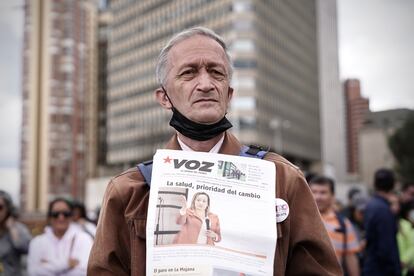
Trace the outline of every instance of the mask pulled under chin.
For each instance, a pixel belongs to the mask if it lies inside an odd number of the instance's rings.
[[[178,110],[173,107],[172,109],[173,113],[172,117],[169,124],[174,128],[180,133],[185,136],[191,139],[199,141],[205,141],[213,138],[232,127],[232,125],[225,116],[218,122],[213,124],[202,124],[192,121],[181,114]]]

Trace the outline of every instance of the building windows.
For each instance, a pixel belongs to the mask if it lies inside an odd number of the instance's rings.
[[[249,53],[254,51],[255,47],[254,42],[250,39],[237,39],[232,43],[231,48],[230,46],[231,51],[236,51],[240,53]]]
[[[234,77],[231,84],[233,88],[237,90],[242,89],[244,89],[251,90],[256,88],[256,82],[254,78],[250,76],[247,76],[243,77]]]
[[[237,97],[233,99],[231,106],[232,109],[241,110],[255,110],[256,106],[256,101],[254,97]]]

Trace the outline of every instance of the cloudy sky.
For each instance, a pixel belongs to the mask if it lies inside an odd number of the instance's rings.
[[[18,166],[19,164],[19,145],[21,114],[21,92],[20,87],[21,73],[21,54],[23,19],[22,0],[7,1],[3,0],[0,3],[0,179],[0,188],[11,192],[14,199],[16,199],[18,194],[19,180]]]
[[[371,109],[375,111],[403,107],[414,108],[414,0],[338,0],[338,24],[340,65],[341,79],[352,78],[360,78],[362,86],[362,94],[370,99]],[[17,198],[18,188],[19,138],[21,115],[21,73],[21,55],[23,20],[22,0],[7,1],[3,0],[0,3],[0,174],[1,178],[0,189],[6,188]]]
[[[343,79],[355,77],[361,80],[362,94],[370,99],[370,108],[374,111],[403,107],[414,108],[414,0],[338,0],[338,26],[340,66],[341,78]]]

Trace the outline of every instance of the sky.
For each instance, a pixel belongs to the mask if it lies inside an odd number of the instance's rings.
[[[364,96],[369,98],[371,111],[376,111],[395,108],[406,107],[414,109],[414,1],[410,0],[338,0],[338,28],[340,71],[341,79],[352,78],[358,78],[361,82],[361,91]]]
[[[340,72],[341,81],[347,78],[360,78],[362,89],[362,94],[370,99],[370,108],[374,111],[396,108],[414,108],[414,0],[338,0],[338,29]],[[0,178],[0,189],[5,189],[11,192],[14,198],[18,197],[19,174],[19,155],[21,111],[21,54],[23,31],[23,0],[16,0],[12,1],[0,0]]]
[[[15,0],[11,1],[1,0],[0,3],[0,180],[0,189],[5,190],[11,193],[13,199],[16,203],[19,191],[19,151],[20,135],[21,113],[21,52],[23,32],[23,0]]]

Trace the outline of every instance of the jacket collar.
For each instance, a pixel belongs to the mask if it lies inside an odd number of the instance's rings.
[[[235,136],[228,132],[225,132],[225,135],[223,143],[219,151],[219,153],[223,154],[234,155],[238,155],[240,152],[242,146],[239,141],[235,138]],[[166,149],[177,150],[182,150],[178,142],[177,138],[177,134],[174,134],[173,136],[166,145]]]

